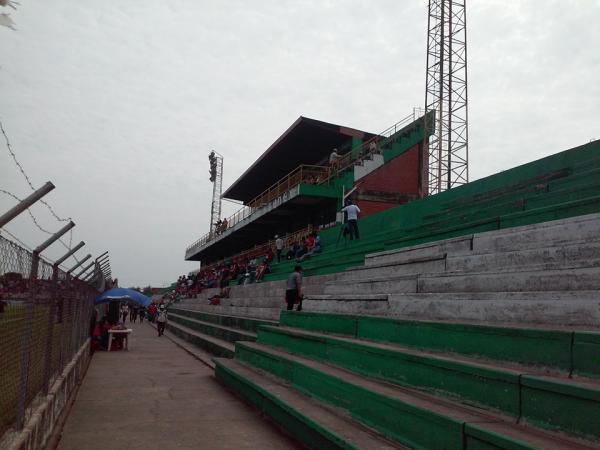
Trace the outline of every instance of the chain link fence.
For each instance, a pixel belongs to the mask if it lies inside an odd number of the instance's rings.
[[[62,270],[39,258],[39,256],[0,236],[0,438],[12,428],[20,429],[27,420],[29,412],[48,391],[52,384],[89,336],[93,309],[93,300],[98,292],[88,284],[73,278]]]

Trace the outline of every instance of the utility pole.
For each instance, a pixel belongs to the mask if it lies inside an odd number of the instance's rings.
[[[215,224],[219,221],[221,214],[221,208],[222,200],[221,202],[222,187],[223,165],[223,156],[213,150],[209,153],[210,172],[210,180],[213,184],[213,188],[211,208],[211,215],[210,230],[211,232],[215,231]]]
[[[435,194],[468,182],[468,133],[466,13],[466,0],[429,0],[427,49],[425,111],[435,111],[434,132],[429,141],[428,158],[428,176],[429,194]]]

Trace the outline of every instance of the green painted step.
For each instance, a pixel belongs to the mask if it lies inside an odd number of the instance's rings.
[[[181,316],[185,316],[205,322],[212,322],[224,326],[237,328],[248,331],[257,332],[260,325],[277,325],[277,322],[251,318],[240,316],[236,316],[208,313],[201,311],[175,307],[170,307],[168,312],[172,312]]]
[[[600,438],[600,414],[593,414],[600,411],[600,383],[593,384],[546,376],[540,371],[541,376],[533,376],[531,367],[510,368],[444,355],[429,354],[395,346],[376,344],[353,339],[347,339],[296,329],[269,327],[261,327],[257,342],[279,348],[292,353],[345,368],[357,373],[412,387],[423,389],[458,399],[462,402],[493,409],[517,418],[526,420],[544,428],[556,429],[589,438]]]
[[[305,331],[300,329],[267,327],[260,327],[257,342],[276,347],[317,360],[334,364],[364,375],[379,378],[399,384],[441,393],[458,398],[464,402],[498,410],[515,417],[519,417],[519,380],[520,372],[515,370],[506,370],[472,361],[457,361],[447,357],[420,352],[407,348],[395,347],[388,344],[379,344]]]
[[[425,220],[438,218],[452,213],[458,209],[471,208],[480,208],[491,203],[498,203],[503,201],[508,198],[517,199],[540,191],[540,187],[543,186],[543,190],[546,190],[547,183],[553,180],[568,178],[569,174],[568,169],[562,169],[551,173],[537,176],[519,182],[515,184],[503,186],[498,189],[475,194],[471,196],[463,197],[453,200],[449,202],[438,210],[423,217]]]
[[[532,328],[487,326],[470,324],[396,319],[382,317],[282,311],[280,317],[280,326],[344,335],[355,338],[398,344],[424,350],[431,350],[468,355],[498,361],[513,361],[519,363],[549,367],[584,376],[600,378],[600,333]]]
[[[352,418],[375,429],[387,437],[414,448],[445,449],[466,449],[469,437],[467,425],[472,424],[478,426],[478,436],[472,436],[482,442],[501,440],[508,444],[499,448],[561,448],[557,435],[550,433],[546,434],[538,430],[533,431],[490,413],[407,389],[364,378],[351,372],[256,343],[240,342],[236,344],[236,359],[277,376],[298,390],[332,406],[346,410]],[[564,438],[562,448],[573,448],[574,441]],[[505,428],[500,433],[497,428],[487,427],[491,424]]]
[[[169,318],[170,322],[175,322],[206,335],[212,336],[219,339],[232,343],[241,340],[249,340],[253,341],[257,338],[255,333],[236,328],[223,326],[210,322],[206,322],[188,317],[170,313]]]
[[[167,330],[182,339],[216,356],[220,356],[229,358],[233,358],[235,351],[232,343],[210,336],[201,333],[195,330],[173,322],[171,320],[167,326]]]
[[[312,449],[335,450],[381,450],[406,447],[389,442],[358,426],[348,419],[335,413],[289,387],[272,379],[268,378],[236,360],[224,359],[214,359],[216,378],[255,406],[264,414],[268,416],[288,433]]]
[[[579,375],[591,377],[596,377],[600,378],[600,333],[594,332],[577,331],[573,333],[573,372]]]
[[[596,440],[600,446],[600,385],[580,382],[572,383],[566,380],[558,380],[548,377],[523,374],[521,378],[521,406],[522,418],[529,423],[544,427],[578,435],[582,437]]]

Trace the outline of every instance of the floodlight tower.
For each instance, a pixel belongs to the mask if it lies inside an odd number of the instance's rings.
[[[435,128],[429,142],[429,169],[428,174],[429,194],[435,194],[468,182],[468,154],[467,75],[466,12],[466,0],[429,0],[425,107],[427,112],[435,109]]]
[[[214,232],[216,223],[219,221],[221,214],[221,200],[222,186],[223,164],[223,156],[217,153],[213,149],[208,156],[210,165],[210,180],[213,184],[213,189],[211,209],[211,214],[210,231]]]

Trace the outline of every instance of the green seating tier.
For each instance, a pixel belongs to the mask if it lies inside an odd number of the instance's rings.
[[[400,320],[376,317],[312,313],[282,312],[279,326],[260,326],[256,342],[236,342],[235,361],[215,360],[217,378],[257,405],[268,414],[277,408],[264,405],[270,393],[255,387],[262,380],[269,386],[291,390],[320,404],[335,408],[364,426],[374,429],[383,437],[413,448],[592,448],[600,438],[600,371],[597,363],[600,359],[600,333],[532,328],[487,326],[467,324]],[[337,434],[338,440],[322,448],[357,448]],[[292,404],[285,404],[289,416],[301,415],[304,410]],[[326,424],[316,423],[315,430],[327,429]]]
[[[339,239],[340,226],[321,232],[324,249],[322,254],[316,255],[302,263],[306,275],[319,275],[336,272],[361,264],[365,254],[399,248],[446,238],[576,216],[600,211],[600,140],[491,176],[445,192],[373,215],[360,220],[361,240],[352,242]],[[271,274],[267,275],[267,280],[283,279],[292,271],[296,261],[291,261],[273,265]]]

